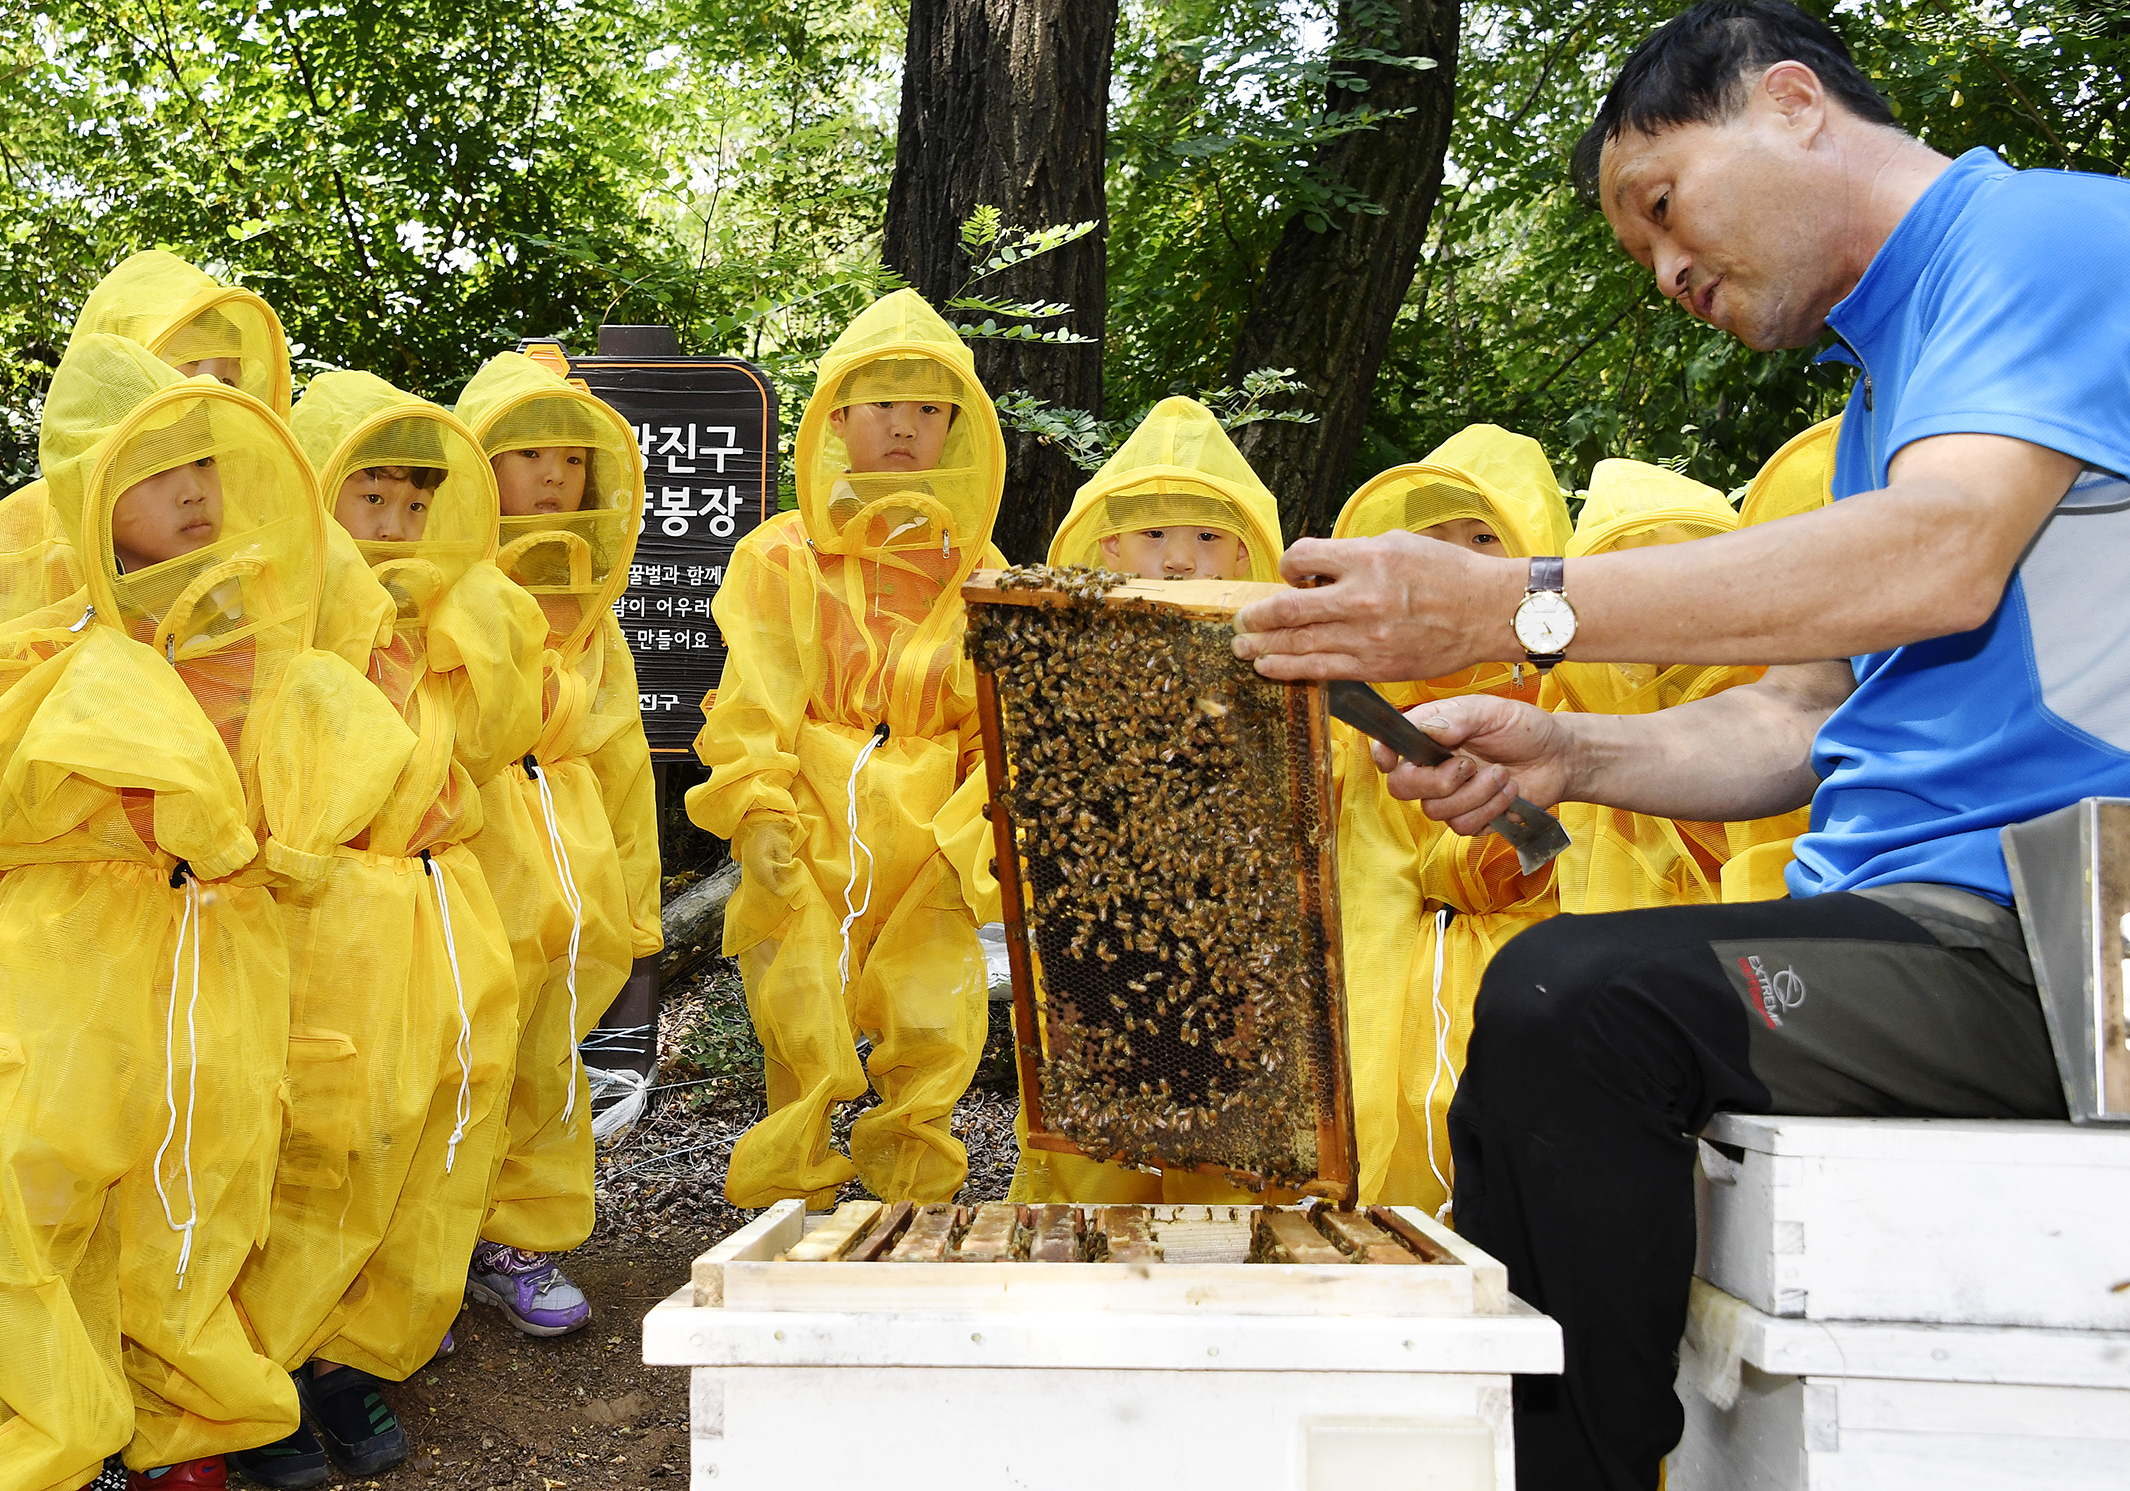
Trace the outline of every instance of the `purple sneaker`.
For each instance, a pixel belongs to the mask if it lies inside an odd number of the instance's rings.
[[[582,1328],[591,1318],[591,1307],[583,1292],[564,1275],[549,1253],[526,1251],[481,1240],[476,1246],[468,1272],[467,1298],[499,1307],[519,1332],[538,1337],[561,1336]]]

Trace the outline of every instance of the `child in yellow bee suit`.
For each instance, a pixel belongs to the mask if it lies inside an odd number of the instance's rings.
[[[1446,941],[1441,930],[1447,906],[1485,913],[1484,925],[1503,924],[1550,904],[1550,877],[1482,876],[1467,842],[1389,794],[1383,775],[1369,760],[1370,742],[1346,725],[1333,722],[1333,756],[1349,1038],[1353,1064],[1360,1196],[1364,1201],[1438,1207],[1448,1194],[1449,1150],[1440,1126],[1461,1062],[1477,968],[1464,988],[1461,965],[1485,955],[1479,917]],[[1403,530],[1513,561],[1560,551],[1569,533],[1569,520],[1554,473],[1538,442],[1492,425],[1470,425],[1415,463],[1389,469],[1367,482],[1349,498],[1333,530],[1336,538],[1368,537]],[[1427,681],[1379,682],[1375,687],[1403,711],[1434,699],[1490,692],[1536,702],[1537,676],[1502,662]],[[1444,953],[1446,980],[1437,976],[1437,951]]]
[[[1582,914],[1662,905],[1707,903],[1720,899],[1720,875],[1729,853],[1726,824],[1682,822],[1588,804],[1563,803],[1554,811],[1572,840],[1553,865],[1560,912]],[[1616,458],[1596,463],[1567,559],[1697,539],[1734,530],[1739,519],[1722,494],[1668,468]],[[1550,671],[1541,700],[1542,708],[1600,714],[1638,714],[1688,703],[1760,678],[1763,667],[1563,662]]]
[[[297,1398],[286,1374],[254,1347],[230,1293],[239,1268],[265,1231],[282,1124],[281,1087],[288,1042],[288,952],[271,887],[316,879],[331,850],[375,815],[415,749],[413,734],[345,661],[311,646],[325,522],[312,473],[284,424],[266,405],[205,377],[187,379],[136,342],[96,333],[75,338],[50,385],[39,443],[50,503],[81,572],[81,592],[0,632],[0,651],[13,663],[0,712],[0,1072],[0,1434],[0,1479],[11,1489],[80,1486],[121,1446],[135,1487],[220,1488],[223,1453],[279,1439],[297,1424]]]
[[[460,395],[456,413],[476,435],[496,477],[500,509],[497,567],[536,601],[547,620],[540,724],[529,754],[500,768],[480,789],[483,826],[469,842],[504,918],[516,970],[521,1035],[491,1203],[467,1277],[468,1297],[499,1307],[516,1330],[550,1337],[582,1328],[591,1306],[552,1257],[583,1242],[594,1226],[592,1113],[579,1045],[619,993],[635,960],[660,950],[660,872],[653,782],[634,666],[612,610],[627,583],[643,506],[643,467],[631,426],[599,399],[521,354],[504,352],[486,363]]]
[[[1283,548],[1277,503],[1208,408],[1188,397],[1172,397],[1159,402],[1093,478],[1080,488],[1050,547],[1048,561],[1052,566],[1094,565],[1146,579],[1208,579],[1277,580]],[[1217,1176],[1183,1172],[1157,1173],[1027,1146],[1025,1112],[1015,1119],[1021,1148],[1009,1195],[1014,1201],[1105,1204],[1253,1199]],[[995,881],[984,879],[995,903]]]
[[[107,333],[135,341],[186,376],[206,376],[251,395],[285,421],[292,407],[289,353],[281,323],[267,303],[252,291],[222,284],[184,260],[163,250],[148,250],[123,260],[92,290],[77,321],[72,339]],[[39,479],[0,501],[0,622],[68,596],[82,582],[64,535],[49,506],[45,482]],[[316,622],[316,646],[341,655],[358,669],[366,667],[374,637],[345,631],[368,613],[369,576],[350,539],[335,526],[326,534],[325,595]]]
[[[408,1454],[406,1434],[376,1389],[405,1378],[433,1357],[463,1302],[465,1262],[479,1238],[516,1049],[518,998],[508,933],[466,839],[481,824],[479,788],[531,748],[540,726],[540,664],[548,627],[536,601],[494,567],[499,503],[490,464],[471,432],[446,412],[364,372],[331,372],[312,379],[290,421],[338,524],[355,539],[390,613],[391,643],[373,655],[368,679],[419,740],[383,808],[333,853],[324,875],[279,896],[290,948],[290,1126],[275,1184],[272,1231],[238,1278],[236,1296],[265,1352],[294,1373],[314,1427],[232,1458],[249,1478],[269,1486],[314,1485],[330,1460],[346,1476],[376,1475]]]
[[[724,953],[738,959],[764,1059],[769,1111],[734,1147],[725,1189],[733,1204],[755,1208],[789,1196],[825,1206],[854,1175],[880,1198],[947,1201],[964,1185],[967,1151],[950,1130],[951,1113],[979,1061],[987,1022],[985,967],[963,871],[941,850],[936,820],[959,788],[984,791],[974,669],[963,653],[962,583],[973,570],[1005,563],[988,542],[1004,486],[1004,444],[995,411],[961,339],[914,291],[899,291],[864,310],[825,354],[795,442],[798,510],[769,520],[736,547],[713,611],[730,650],[695,749],[712,774],[686,797],[691,819],[734,844],[744,876],[725,918]],[[848,1158],[830,1145],[831,1114],[871,1085],[881,1100],[853,1122]],[[989,858],[973,809],[959,823],[969,856]]]
[[[1147,579],[1216,579],[1277,580],[1282,547],[1277,502],[1251,469],[1211,410],[1190,398],[1170,397],[1159,402],[1091,480],[1082,486],[1050,546],[1049,564],[1097,566]]]
[[[1834,456],[1841,420],[1837,415],[1794,436],[1766,462],[1747,487],[1740,504],[1738,522],[1743,527],[1816,510],[1830,502]],[[1793,841],[1810,827],[1809,805],[1782,816],[1725,825],[1727,854],[1720,876],[1721,899],[1727,902],[1779,899],[1789,894],[1783,875],[1793,857]]]

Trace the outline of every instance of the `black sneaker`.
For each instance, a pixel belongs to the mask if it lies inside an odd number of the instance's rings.
[[[332,1464],[347,1476],[371,1476],[400,1463],[409,1455],[409,1443],[392,1410],[377,1390],[384,1385],[379,1379],[356,1369],[342,1367],[317,1380],[304,1372],[295,1378],[305,1413]]]
[[[295,1432],[271,1444],[225,1455],[228,1464],[254,1483],[280,1491],[300,1491],[323,1484],[330,1477],[327,1456],[319,1440],[306,1426],[300,1424]]]

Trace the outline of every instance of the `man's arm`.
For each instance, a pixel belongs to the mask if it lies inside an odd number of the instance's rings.
[[[1992,435],[1943,435],[1910,443],[1893,460],[1888,487],[1806,514],[1703,540],[1569,560],[1565,588],[1579,618],[1574,660],[1717,664],[1792,663],[1847,657],[1976,628],[1995,611],[2015,564],[2081,468],[2072,457],[2020,440]],[[1509,628],[1529,567],[1401,532],[1368,539],[1298,541],[1281,565],[1289,580],[1328,575],[1332,583],[1256,601],[1237,616],[1236,651],[1269,677],[1395,680],[1437,677],[1486,661],[1513,660],[1523,655]]]
[[[1563,801],[1590,802],[1668,818],[1705,821],[1744,821],[1784,812],[1808,802],[1819,782],[1809,759],[1817,729],[1855,687],[1847,662],[1821,662],[1772,668],[1762,680],[1693,703],[1644,715],[1550,713],[1495,696],[1474,695],[1430,703],[1411,711],[1410,718],[1438,742],[1464,753],[1436,767],[1393,761],[1387,748],[1373,747],[1378,767],[1387,771],[1393,796],[1420,801],[1427,814],[1462,834],[1477,835],[1519,795],[1542,807]]]

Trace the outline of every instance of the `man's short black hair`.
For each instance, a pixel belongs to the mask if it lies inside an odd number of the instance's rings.
[[[1628,129],[1649,135],[1679,125],[1725,121],[1746,106],[1750,78],[1779,62],[1792,59],[1812,69],[1829,94],[1849,112],[1872,124],[1895,125],[1890,105],[1855,64],[1846,46],[1829,26],[1784,0],[1701,0],[1659,28],[1633,52],[1603,100],[1596,120],[1578,141],[1571,158],[1571,176],[1577,195],[1587,206],[1600,207],[1599,170],[1602,147]]]

